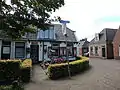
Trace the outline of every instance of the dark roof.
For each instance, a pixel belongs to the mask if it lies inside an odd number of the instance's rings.
[[[79,44],[79,47],[88,47],[89,45],[89,41],[85,40],[80,40],[78,44]]]
[[[113,41],[115,35],[117,31],[117,29],[107,29],[106,32],[107,37],[106,38],[107,41]]]
[[[109,41],[112,42],[116,33],[117,29],[106,28],[102,30],[99,34],[99,40],[97,41],[96,42],[94,37],[90,42],[90,44],[102,44],[107,42],[105,41]]]
[[[75,31],[72,30],[68,28],[66,29],[67,37],[67,38],[63,35],[62,30],[62,26],[59,24],[55,24],[54,27],[56,36],[56,40],[59,41],[65,41],[66,40],[72,42],[77,42],[76,36],[75,35]]]
[[[84,47],[88,47],[90,42],[89,41],[85,41],[84,45],[82,46]]]
[[[68,28],[66,30],[67,34],[67,38],[64,36],[62,32],[62,25],[58,24],[52,24],[54,25],[55,35],[56,39],[54,40],[59,41],[65,41],[67,39],[67,41],[72,42],[77,42],[76,36],[75,35],[75,31],[72,30]],[[23,38],[20,40],[27,40],[25,39],[33,40],[37,40],[37,32],[35,33],[28,33],[27,38]],[[1,40],[2,39],[7,38],[7,37],[1,37],[5,35],[0,35]],[[9,39],[10,38],[8,38],[8,39]],[[49,41],[49,40],[48,39],[48,41]]]

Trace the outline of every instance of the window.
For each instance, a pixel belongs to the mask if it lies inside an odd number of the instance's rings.
[[[59,56],[59,48],[53,48],[51,49],[55,52],[52,52],[52,56]]]
[[[93,55],[93,47],[90,47],[90,54]]]
[[[60,47],[60,56],[63,56],[64,54],[64,48],[62,47]]]
[[[70,47],[68,47],[68,56],[74,56],[72,55],[73,53],[72,46]]]
[[[95,55],[98,56],[98,46],[96,46],[95,49]]]
[[[84,53],[87,53],[87,49],[85,47],[83,50]]]
[[[42,38],[40,39],[44,38],[44,31],[42,30],[41,29],[38,33],[37,38],[39,39]]]
[[[49,30],[45,30],[44,33],[44,38],[49,38]]]
[[[1,59],[9,59],[10,58],[11,48],[11,42],[9,41],[2,41],[2,46],[1,50],[2,48],[1,53]]]
[[[50,30],[42,30],[38,31],[38,33],[37,38],[40,39],[54,39],[54,35],[55,37],[54,32],[54,27],[51,26],[49,29]]]
[[[54,39],[54,30],[50,30],[49,33],[49,37],[50,39]]]
[[[21,42],[16,42],[15,45],[15,58],[24,58],[25,56],[25,43]]]
[[[11,43],[8,41],[4,41],[2,42],[3,50],[3,54],[10,54],[10,49]]]
[[[74,56],[78,55],[77,54],[77,49],[78,48],[74,47]]]

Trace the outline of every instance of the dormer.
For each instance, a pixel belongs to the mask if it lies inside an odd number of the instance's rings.
[[[55,32],[53,24],[52,26],[50,26],[48,30],[38,30],[38,32],[37,39],[42,40],[54,40],[55,38]]]
[[[95,36],[95,41],[99,41],[100,37],[99,38],[99,33],[96,33]]]

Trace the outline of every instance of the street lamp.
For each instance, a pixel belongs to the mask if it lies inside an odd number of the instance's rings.
[[[62,20],[60,20],[60,22],[62,25],[62,32],[65,37],[66,47],[66,58],[68,65],[68,70],[69,78],[71,78],[70,69],[69,62],[68,55],[67,42],[67,36],[68,38],[66,30],[66,24],[69,23],[70,23],[70,21]]]

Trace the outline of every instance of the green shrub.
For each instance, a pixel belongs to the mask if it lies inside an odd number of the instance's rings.
[[[7,86],[0,86],[0,90],[24,90],[24,88],[19,86],[15,88],[14,89],[13,85],[9,85]]]
[[[31,75],[31,68],[27,68],[29,67],[25,68],[21,68],[21,78],[22,82],[24,82],[25,83],[30,81]]]
[[[12,87],[12,85],[8,85],[10,86],[0,86],[0,90],[13,90]]]
[[[0,60],[0,82],[4,81],[2,82],[6,81],[6,84],[9,80],[10,81],[18,80],[18,79],[23,81],[24,82],[29,82],[30,80],[31,74],[32,60],[31,59],[27,59],[22,62],[21,60]]]
[[[48,72],[50,80],[51,79],[59,79],[57,78],[68,76],[68,64],[67,63],[63,63],[61,64],[53,64],[48,67]],[[71,75],[73,75],[83,71],[89,67],[89,62],[88,58],[82,57],[81,60],[77,60],[77,61],[70,62],[70,71]]]
[[[31,76],[32,64],[32,60],[31,59],[27,59],[23,61],[21,65],[21,78],[22,82],[26,82],[25,83],[30,81]]]
[[[0,60],[0,81],[6,81],[13,80],[17,80],[19,78],[20,70],[20,65],[21,61],[19,60]]]
[[[80,60],[82,58],[80,57],[76,57],[76,60]]]

